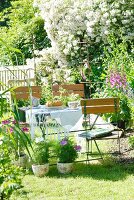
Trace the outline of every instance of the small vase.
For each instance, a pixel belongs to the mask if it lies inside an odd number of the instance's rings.
[[[57,168],[60,173],[65,174],[71,173],[73,169],[73,163],[57,163]]]
[[[37,165],[33,164],[32,167],[33,172],[35,176],[39,177],[43,177],[45,175],[49,172],[49,163],[45,163],[47,164]]]
[[[70,109],[74,109],[78,108],[79,102],[77,101],[70,101],[69,103],[68,101],[68,106]]]

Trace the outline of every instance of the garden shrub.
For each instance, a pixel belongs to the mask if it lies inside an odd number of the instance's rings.
[[[8,147],[9,144],[4,140],[4,135],[3,138],[0,134],[0,196],[1,200],[5,199],[9,199],[13,191],[19,189],[21,186],[22,188],[21,181],[21,180],[23,173],[21,168],[14,166],[10,156],[11,154],[10,149]]]
[[[108,49],[109,47],[108,37],[111,33],[115,33],[116,38],[120,38],[120,31],[125,36],[127,41],[132,41],[133,35],[133,11],[132,7],[133,1],[131,0],[119,0],[115,1],[111,0],[101,0],[84,1],[76,0],[75,2],[72,0],[68,1],[60,0],[54,1],[56,0],[34,0],[34,6],[40,8],[40,13],[45,23],[45,29],[50,40],[52,45],[51,49],[46,51],[41,51],[37,59],[37,63],[41,65],[45,69],[49,67],[49,71],[53,69],[53,63],[51,67],[49,60],[53,57],[53,62],[56,67],[60,68],[59,72],[64,71],[65,76],[67,67],[79,69],[80,65],[83,69],[83,64],[80,63],[87,57],[89,61],[92,68],[93,73],[91,78],[98,81],[101,74],[103,70],[102,65],[103,51],[103,47],[107,45]],[[68,73],[67,81],[70,76]],[[49,56],[46,56],[49,51]]]

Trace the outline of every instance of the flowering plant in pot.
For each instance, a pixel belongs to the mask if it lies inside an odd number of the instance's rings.
[[[80,145],[76,145],[73,141],[68,138],[63,138],[62,140],[57,142],[56,147],[56,152],[58,159],[57,167],[59,172],[62,173],[68,173],[72,171],[73,167],[73,163],[76,159],[78,157],[78,153],[81,149],[81,146]]]
[[[44,142],[44,138],[36,138],[34,146],[33,145],[34,149],[33,161],[32,168],[33,172],[35,175],[36,176],[41,177],[48,173],[49,169],[49,142],[45,141]]]

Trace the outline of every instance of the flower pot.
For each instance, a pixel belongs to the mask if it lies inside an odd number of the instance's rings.
[[[57,163],[57,168],[60,173],[65,174],[71,173],[73,169],[73,163]]]
[[[47,164],[37,165],[33,164],[32,167],[33,172],[35,176],[40,177],[42,177],[49,172],[49,163],[45,163]]]

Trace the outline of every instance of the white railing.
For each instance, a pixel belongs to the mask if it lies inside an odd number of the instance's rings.
[[[22,86],[20,85],[24,86],[28,84],[28,80],[32,86],[35,82],[35,76],[34,69],[33,65],[32,67],[25,65],[21,66],[10,66],[0,67],[0,91],[3,91],[8,88],[6,87],[17,86]],[[2,85],[3,84],[5,85]]]

